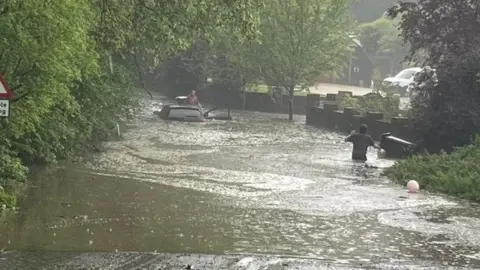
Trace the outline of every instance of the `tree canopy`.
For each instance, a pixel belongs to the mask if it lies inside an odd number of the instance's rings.
[[[129,0],[47,0],[43,1],[25,0],[11,0],[0,3],[1,38],[0,43],[0,70],[14,94],[10,119],[0,119],[0,186],[8,188],[13,182],[24,180],[27,172],[25,165],[41,162],[51,162],[67,157],[85,141],[105,139],[117,122],[130,117],[137,107],[139,93],[134,86],[143,72],[161,64],[167,56],[189,47],[198,38],[211,42],[219,31],[228,32],[234,40],[254,39],[258,34],[259,13],[263,5],[261,0],[228,1],[224,0],[177,1]]]
[[[396,4],[399,0],[356,0],[354,4],[351,9],[355,19],[361,23],[371,22],[381,17],[385,14],[387,10]]]
[[[391,9],[388,15],[402,19],[400,23],[403,39],[411,44],[411,56],[418,51],[426,52],[426,63],[437,69],[438,83],[428,89],[429,98],[420,103],[415,103],[412,109],[414,120],[414,125],[422,136],[425,146],[431,151],[438,151],[442,149],[450,151],[456,146],[464,145],[472,141],[474,134],[478,133],[480,125],[480,65],[480,2],[472,0],[463,1],[447,0],[440,1],[430,0],[420,0],[416,3],[401,2],[399,6]]]
[[[377,70],[380,71],[382,77],[395,73],[402,69],[402,64],[409,52],[409,44],[404,44],[404,41],[400,35],[401,33],[398,28],[399,24],[399,19],[394,20],[384,17],[382,17],[374,21],[362,24],[359,27],[359,38],[366,52],[375,64]]]
[[[268,85],[285,87],[289,91],[290,97],[289,119],[292,119],[292,109],[294,90],[295,86],[300,85],[310,86],[319,75],[330,73],[341,68],[345,61],[349,51],[349,46],[352,42],[349,35],[352,24],[347,13],[351,3],[349,0],[287,0],[273,0],[268,3],[261,15],[260,34],[259,42],[255,41],[245,43],[241,47],[236,59],[241,62],[246,63],[257,72]]]

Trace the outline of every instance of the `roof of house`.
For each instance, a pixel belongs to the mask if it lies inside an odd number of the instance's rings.
[[[366,53],[360,41],[357,37],[358,36],[353,35],[349,35],[350,39],[351,39],[353,44],[352,45],[357,47],[362,51],[365,56],[370,62],[373,66],[373,62],[370,58]]]

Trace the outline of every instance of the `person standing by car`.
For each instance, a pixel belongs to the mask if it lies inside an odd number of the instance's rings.
[[[371,136],[367,134],[368,127],[365,125],[361,125],[359,129],[359,133],[355,133],[355,131],[351,131],[353,132],[346,138],[345,137],[345,142],[352,142],[353,144],[352,159],[354,160],[361,161],[365,161],[367,160],[366,153],[368,149],[368,147],[372,146],[373,147],[380,150],[380,147],[377,145],[375,143]]]
[[[196,95],[196,91],[194,90],[192,90],[190,94],[187,96],[187,100],[188,104],[193,106],[197,106],[199,105],[198,98]]]
[[[187,97],[187,103],[190,105],[194,106],[198,106],[200,105],[198,101],[198,97],[197,97],[195,89],[194,91],[193,89]]]
[[[196,106],[200,108],[203,112],[203,108],[199,102],[198,97],[196,95],[196,91],[194,90],[192,90],[190,94],[187,97],[187,103],[192,106]]]

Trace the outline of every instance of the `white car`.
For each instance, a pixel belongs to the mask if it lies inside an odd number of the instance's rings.
[[[406,90],[407,88],[413,81],[415,74],[421,71],[423,69],[419,67],[415,67],[413,68],[408,68],[403,70],[393,77],[388,77],[384,79],[382,83],[383,87],[397,87],[401,89],[405,89]]]

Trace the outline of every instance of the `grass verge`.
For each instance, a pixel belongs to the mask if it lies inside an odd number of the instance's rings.
[[[473,145],[458,148],[455,152],[448,154],[444,153],[431,155],[417,155],[404,160],[399,161],[393,166],[387,169],[384,173],[387,177],[404,186],[410,180],[415,180],[419,182],[421,188],[429,191],[442,193],[477,202],[480,202],[480,167],[478,163],[480,159],[480,137],[477,137]]]

